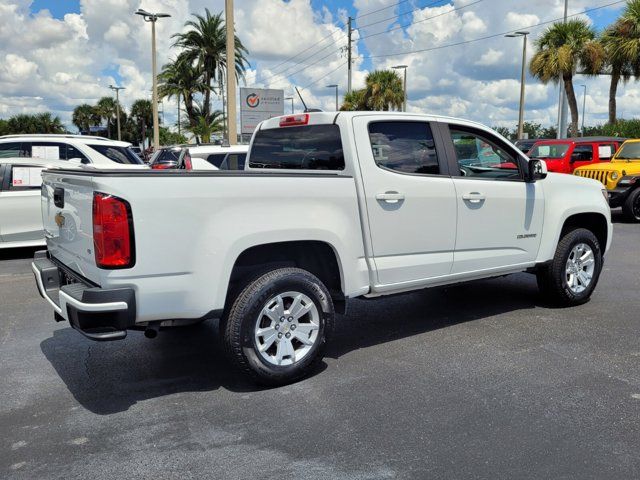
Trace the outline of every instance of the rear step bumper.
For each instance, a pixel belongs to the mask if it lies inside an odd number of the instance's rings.
[[[128,288],[104,289],[81,282],[67,284],[62,280],[71,276],[49,258],[47,250],[35,252],[32,267],[39,293],[53,308],[56,314],[56,319],[62,318],[69,321],[71,326],[90,339],[100,341],[118,340],[126,337],[128,328],[134,327],[136,314],[135,295],[133,289]],[[78,277],[74,273],[71,277]]]

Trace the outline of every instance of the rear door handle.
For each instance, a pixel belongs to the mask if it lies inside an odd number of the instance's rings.
[[[396,191],[387,191],[387,192],[376,194],[376,200],[394,204],[404,200],[405,198],[404,194],[400,193]]]
[[[462,199],[470,203],[472,203],[476,204],[480,203],[486,199],[485,195],[482,194],[478,192],[469,192],[471,193],[464,194],[462,195]]]

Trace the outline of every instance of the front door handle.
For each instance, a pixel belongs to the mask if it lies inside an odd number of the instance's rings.
[[[396,191],[389,191],[377,194],[375,198],[379,201],[385,201],[383,202],[394,204],[404,200],[405,198],[404,194],[400,193]]]
[[[462,199],[470,203],[472,203],[477,204],[482,202],[486,199],[485,195],[484,195],[479,192],[469,192],[471,193],[464,194],[462,195]]]

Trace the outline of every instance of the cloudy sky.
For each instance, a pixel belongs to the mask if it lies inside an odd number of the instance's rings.
[[[533,51],[532,43],[545,27],[536,25],[562,17],[564,0],[235,0],[236,31],[248,49],[251,65],[245,80],[246,85],[285,89],[287,96],[293,94],[293,86],[302,87],[307,104],[327,110],[335,109],[335,93],[325,85],[338,84],[341,96],[346,89],[346,17],[355,17],[353,88],[362,86],[367,71],[402,64],[408,65],[409,110],[469,118],[493,126],[515,126],[517,119],[522,40],[502,37],[505,32],[521,29],[531,30],[528,57]],[[158,62],[160,66],[178,53],[171,46],[171,34],[180,31],[192,12],[203,13],[206,6],[213,12],[224,11],[224,0],[0,0],[0,119],[21,112],[53,111],[72,129],[69,118],[74,107],[112,93],[107,86],[117,83],[126,88],[120,95],[125,107],[138,98],[151,98],[150,27],[134,12],[140,7],[150,11],[170,13],[172,17],[158,22]],[[528,77],[525,119],[548,125],[556,122],[557,87],[542,85]],[[581,106],[583,84],[587,86],[586,124],[594,124],[606,121],[608,78],[589,79],[577,76],[574,81]],[[615,19],[625,3],[612,0],[569,0],[569,15],[582,14],[599,30]],[[640,84],[632,82],[619,90],[619,115],[627,118],[640,115]],[[164,102],[165,123],[176,122],[176,103]],[[296,99],[295,109],[302,108]]]

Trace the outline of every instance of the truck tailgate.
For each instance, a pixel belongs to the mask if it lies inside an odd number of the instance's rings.
[[[49,252],[54,259],[60,261],[72,270],[95,283],[100,283],[100,271],[96,265],[94,253],[92,213],[93,191],[93,182],[90,176],[75,176],[68,171],[60,172],[51,170],[43,172],[43,180],[41,198],[44,230]]]

